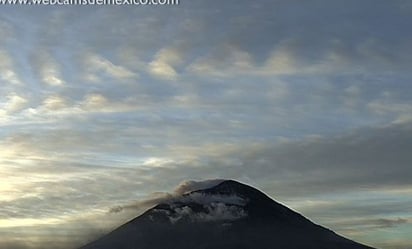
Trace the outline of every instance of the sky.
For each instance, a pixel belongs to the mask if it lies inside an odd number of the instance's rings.
[[[178,6],[0,6],[0,248],[17,249],[73,249],[99,236],[139,214],[151,205],[144,201],[163,192],[172,193],[180,183],[189,180],[218,179],[235,179],[258,188],[276,200],[303,214],[310,219],[354,240],[382,249],[412,249],[412,79],[412,2],[405,0],[304,0],[231,0],[219,1],[181,0]],[[136,207],[123,210],[116,207],[125,206]]]

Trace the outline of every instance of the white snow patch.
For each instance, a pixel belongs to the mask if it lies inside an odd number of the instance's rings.
[[[215,202],[216,203],[211,203],[207,206],[204,207],[206,211],[202,212],[195,212],[188,206],[176,207],[173,209],[174,213],[168,216],[172,224],[182,219],[188,219],[193,222],[221,221],[230,221],[239,219],[248,215],[242,207]]]

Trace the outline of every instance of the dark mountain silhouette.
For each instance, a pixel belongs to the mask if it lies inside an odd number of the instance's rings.
[[[372,248],[344,238],[325,228],[313,223],[301,215],[276,202],[255,188],[228,179],[211,188],[191,192],[164,202],[150,209],[140,216],[123,225],[107,235],[98,240],[80,248],[81,249],[372,249]]]

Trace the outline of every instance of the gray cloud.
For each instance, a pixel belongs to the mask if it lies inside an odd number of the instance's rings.
[[[403,124],[394,124],[378,128],[364,128],[338,136],[329,136],[309,138],[305,140],[289,141],[278,144],[257,144],[249,146],[227,146],[213,152],[213,154],[199,155],[193,159],[186,162],[171,162],[168,168],[163,171],[153,170],[155,176],[161,178],[167,176],[176,181],[184,180],[180,175],[204,176],[212,178],[215,173],[217,177],[226,178],[244,179],[248,183],[258,183],[267,191],[280,196],[305,196],[309,194],[330,193],[336,191],[341,191],[366,188],[371,190],[377,187],[386,188],[408,187],[410,171],[409,162],[411,160],[409,150],[410,145],[411,123]],[[183,153],[185,149],[177,150],[176,153]]]
[[[325,201],[320,197],[309,198],[302,202],[294,203],[294,200],[290,201],[290,206],[294,207],[309,217],[314,217],[314,219],[320,219],[319,222],[326,222],[334,225],[347,222],[352,222],[350,218],[357,220],[378,220],[378,217],[390,217],[389,220],[393,220],[393,217],[401,217],[407,215],[407,210],[404,208],[412,203],[411,199],[407,197],[403,199],[398,199],[396,194],[383,194],[379,195],[372,191],[361,192],[362,199],[369,199],[365,202],[358,200],[354,193],[350,193],[344,194],[339,198],[332,201]],[[344,217],[339,219],[335,217]],[[368,222],[364,221],[366,225]],[[407,220],[407,218],[401,220]]]
[[[401,242],[399,241],[394,241],[396,242],[381,243],[380,242],[379,247],[383,248],[394,249],[408,249],[410,248],[410,244]]]
[[[1,60],[0,65],[1,79],[7,87],[7,85],[19,85],[21,84],[21,80],[16,71],[16,66],[14,61],[12,57],[8,51],[0,50],[0,58]]]
[[[209,188],[218,184],[224,180],[214,179],[212,180],[206,180],[200,181],[190,180],[186,180],[177,185],[173,192],[169,193],[165,192],[160,192],[154,193],[147,197],[134,203],[121,206],[115,206],[110,208],[109,213],[116,213],[124,211],[129,209],[137,211],[142,212],[147,209],[161,203],[169,203],[169,202],[177,199],[181,199],[181,195],[197,190]],[[196,198],[196,196],[190,195],[190,200],[195,200],[198,202],[203,202],[199,199],[204,199],[201,195],[200,198]],[[210,199],[205,202],[217,201],[216,197],[214,200]]]
[[[263,180],[259,177],[272,172],[270,178],[274,176],[281,181],[279,188],[294,189],[296,194],[306,194],[312,192],[331,191],[355,187],[365,187],[370,188],[378,186],[409,186],[408,176],[412,173],[408,164],[411,159],[408,151],[411,146],[410,141],[411,123],[406,124],[392,125],[380,128],[362,129],[349,134],[337,137],[312,138],[305,141],[287,142],[281,145],[276,145],[272,147],[264,147],[253,150],[240,157],[241,164],[244,168],[251,167],[257,172],[251,178]]]
[[[409,222],[408,219],[396,218],[398,219],[389,219],[381,218],[379,219],[362,220],[348,221],[344,221],[337,224],[339,225],[349,227],[356,227],[358,230],[360,226],[361,227],[369,229],[384,228],[389,228],[400,225],[405,224]]]
[[[142,213],[146,210],[158,204],[166,202],[176,197],[176,195],[168,193],[155,193],[150,196],[142,200],[132,203],[130,203],[123,205],[114,206],[109,209],[109,213],[117,213],[127,211],[131,211],[138,213]]]
[[[61,75],[61,66],[56,60],[54,55],[46,50],[39,50],[34,53],[32,57],[32,61],[31,65],[33,66],[33,71],[38,77],[39,82],[48,86],[56,87],[64,85],[65,83]]]
[[[206,189],[214,186],[217,185],[223,181],[224,180],[219,179],[215,179],[213,180],[208,180],[198,181],[190,180],[184,181],[179,184],[174,191],[177,194],[183,194],[194,191],[202,189]]]

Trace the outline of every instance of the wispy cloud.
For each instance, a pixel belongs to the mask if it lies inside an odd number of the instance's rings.
[[[256,2],[225,1],[216,8],[205,2],[195,0],[172,8],[113,8],[31,10],[23,8],[2,9],[0,21],[0,117],[0,214],[3,224],[14,224],[15,234],[6,228],[0,230],[0,248],[30,248],[22,239],[30,237],[31,248],[42,248],[58,230],[68,231],[64,236],[71,239],[94,227],[107,229],[137,214],[137,210],[107,214],[110,207],[134,205],[153,192],[172,190],[177,183],[186,179],[217,178],[234,178],[258,186],[270,195],[339,230],[348,232],[368,243],[388,248],[402,247],[411,243],[404,234],[410,227],[410,201],[411,98],[410,75],[411,61],[410,26],[410,6],[403,1],[306,1],[301,3],[263,0]],[[338,224],[347,216],[355,223],[361,220],[373,227],[370,232],[355,224]],[[107,215],[110,225],[93,222],[95,215]],[[390,231],[392,245],[380,240],[382,230]],[[181,188],[181,192],[201,185],[187,181]],[[62,224],[42,224],[49,219],[62,219]],[[16,227],[19,222],[33,223],[29,226]],[[74,219],[84,213],[82,221]]]
[[[36,52],[33,57],[33,61],[32,63],[34,72],[38,73],[39,80],[43,83],[50,86],[61,86],[65,84],[65,82],[62,78],[61,73],[61,67],[51,53],[45,50],[41,50]]]
[[[154,59],[149,64],[149,72],[156,77],[163,79],[170,80],[174,80],[178,77],[178,73],[175,68],[175,67],[180,65],[182,62],[181,56],[178,51],[174,50],[170,48],[164,48],[155,54]]]
[[[15,64],[12,59],[10,55],[7,51],[1,50],[0,51],[0,70],[2,82],[3,80],[5,84],[20,85],[21,83],[20,77],[18,75],[15,69]]]
[[[86,70],[85,79],[92,82],[97,82],[101,81],[100,75],[106,75],[116,80],[122,80],[130,78],[133,78],[137,76],[137,74],[124,67],[120,65],[116,65],[107,59],[97,54],[90,53],[85,55],[83,63]]]

